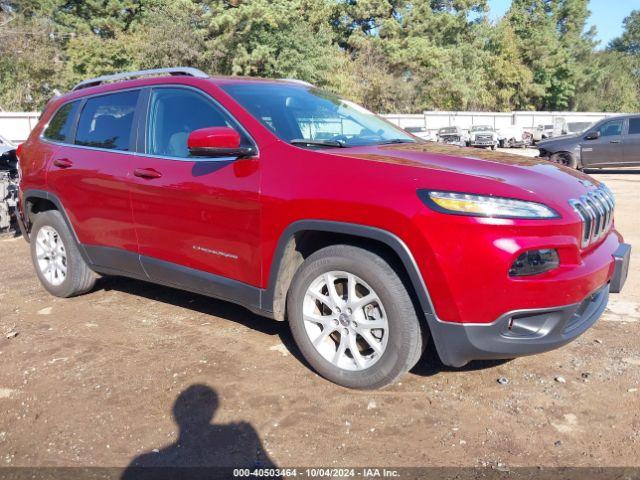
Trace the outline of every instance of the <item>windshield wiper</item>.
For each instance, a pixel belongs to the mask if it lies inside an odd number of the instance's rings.
[[[380,143],[381,145],[392,144],[412,143],[417,143],[413,140],[409,139],[403,139],[398,138],[394,139],[390,139]]]
[[[329,147],[333,147],[346,148],[345,144],[339,141],[335,140],[316,140],[298,139],[294,139],[289,142],[290,144],[297,145],[322,146]]]

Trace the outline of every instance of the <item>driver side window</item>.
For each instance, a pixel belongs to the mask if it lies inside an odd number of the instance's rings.
[[[242,140],[242,145],[251,145],[246,136],[229,114],[211,100],[204,95],[189,89],[181,88],[156,88],[151,91],[146,140],[146,153],[153,155],[183,158],[191,158],[187,144],[188,136],[192,131],[208,127],[231,127],[240,133]]]
[[[601,137],[605,137],[621,135],[623,128],[623,120],[612,120],[601,125],[598,130]]]

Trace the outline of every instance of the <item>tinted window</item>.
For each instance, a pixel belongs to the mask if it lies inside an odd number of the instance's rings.
[[[637,118],[630,118],[629,121],[629,134],[631,135],[640,134],[640,117],[635,117]]]
[[[241,134],[243,147],[251,144],[232,118],[220,107],[209,98],[202,94],[183,88],[159,88],[152,91],[149,112],[146,152],[155,155],[186,158],[190,156],[187,144],[188,134],[195,130],[208,127],[232,127]]]
[[[56,141],[69,141],[69,136],[80,102],[76,101],[64,105],[60,108],[58,110],[51,119],[44,133],[45,138]]]
[[[613,120],[605,123],[601,125],[598,129],[602,137],[614,136],[622,134],[623,125],[624,121],[620,119],[621,120]]]
[[[136,103],[139,95],[139,91],[129,91],[89,98],[86,102],[81,114],[75,140],[76,144],[86,146],[125,151],[129,150],[130,137]]]

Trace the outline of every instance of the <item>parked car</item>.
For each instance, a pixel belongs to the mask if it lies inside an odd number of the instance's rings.
[[[437,141],[441,143],[451,144],[461,146],[466,146],[468,140],[468,136],[461,128],[457,127],[443,127],[438,130],[437,135]]]
[[[533,131],[533,141],[537,143],[538,142],[550,138],[554,136],[554,125],[548,124],[543,125],[538,125]]]
[[[541,157],[566,166],[579,169],[595,167],[617,167],[640,166],[640,115],[628,115],[624,116],[610,117],[599,121],[581,133],[551,139],[538,143],[539,155]]]
[[[428,131],[425,127],[405,127],[404,130],[411,134],[424,140],[431,141],[435,141],[436,139],[432,133]]]
[[[511,358],[550,350],[569,343],[593,325],[606,307],[610,292],[620,292],[627,274],[630,250],[613,226],[614,197],[605,185],[585,175],[541,160],[423,142],[355,104],[300,82],[209,76],[196,69],[176,68],[122,74],[87,80],[49,103],[35,129],[18,151],[21,169],[19,222],[30,247],[36,275],[46,290],[61,298],[91,291],[97,273],[131,277],[234,302],[268,318],[287,320],[300,352],[317,372],[336,383],[352,388],[378,388],[393,382],[415,365],[431,337],[443,364],[459,367],[474,359]]]
[[[498,130],[498,134],[499,146],[502,148],[517,148],[515,147],[524,148],[530,146],[533,141],[533,136],[531,132],[519,126],[514,125],[512,126],[504,127]]]
[[[490,148],[494,150],[498,147],[498,135],[494,127],[487,125],[474,125],[470,130],[469,135],[468,146],[475,147]]]

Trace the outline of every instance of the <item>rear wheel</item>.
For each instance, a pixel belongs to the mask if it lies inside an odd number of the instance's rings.
[[[54,296],[63,297],[72,297],[89,291],[95,285],[96,275],[84,261],[60,212],[53,210],[37,214],[30,234],[32,259],[38,277],[44,288]]]
[[[365,389],[379,388],[393,382],[415,365],[420,357],[424,343],[422,329],[412,301],[402,281],[390,265],[381,257],[367,250],[345,245],[338,245],[322,249],[309,257],[294,276],[287,302],[288,318],[295,341],[306,359],[316,371],[329,380],[347,387]]]
[[[568,152],[560,152],[552,155],[550,158],[551,161],[565,166],[576,170],[578,166],[576,158]]]

